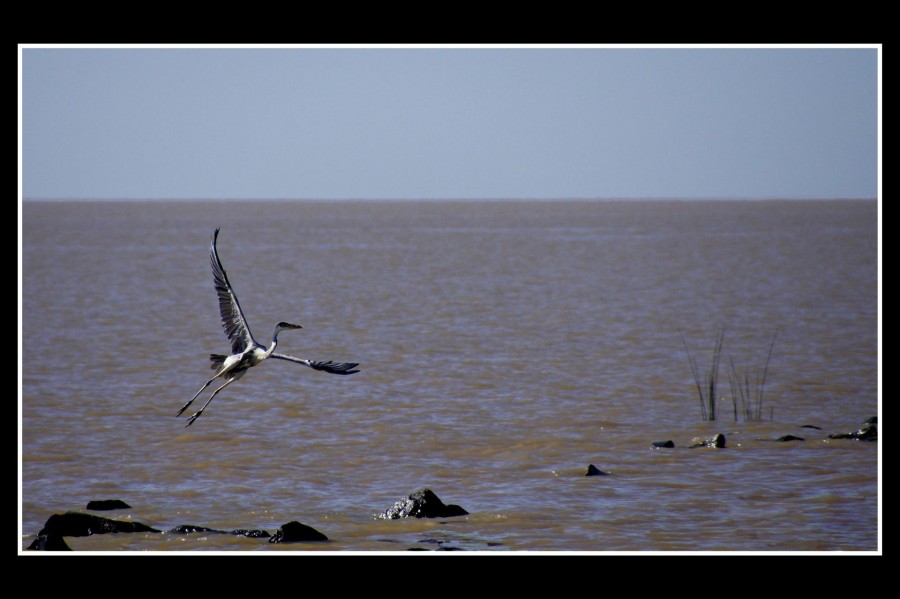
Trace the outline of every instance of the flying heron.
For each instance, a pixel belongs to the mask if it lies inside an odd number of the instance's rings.
[[[353,374],[360,371],[353,369],[359,364],[328,361],[312,361],[283,354],[275,353],[278,334],[285,330],[303,328],[299,325],[280,321],[274,328],[271,345],[267,348],[257,342],[251,333],[237,299],[217,253],[216,244],[219,228],[213,234],[210,252],[210,258],[223,326],[226,334],[232,345],[232,355],[210,354],[211,368],[217,372],[177,413],[176,417],[180,416],[203,391],[217,379],[225,379],[225,383],[215,389],[202,408],[189,418],[185,428],[191,425],[204,411],[216,394],[228,385],[242,377],[250,368],[259,364],[267,358],[275,358],[298,363],[314,369],[334,374],[346,375]]]

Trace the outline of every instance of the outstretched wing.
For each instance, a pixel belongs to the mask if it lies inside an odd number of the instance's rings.
[[[249,347],[257,344],[250,331],[235,294],[229,282],[216,250],[216,244],[219,228],[216,228],[211,242],[210,258],[223,326],[227,336],[232,344],[232,353],[236,354],[244,351]]]
[[[353,374],[360,371],[354,369],[359,363],[346,363],[330,361],[314,361],[296,358],[289,355],[274,353],[268,357],[281,359],[302,364],[316,370],[320,370],[334,374],[347,375]]]

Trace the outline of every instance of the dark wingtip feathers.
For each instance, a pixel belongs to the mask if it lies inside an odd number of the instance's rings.
[[[354,370],[354,368],[360,364],[356,363],[339,363],[331,361],[320,362],[312,361],[310,363],[310,367],[316,370],[320,370],[334,374],[348,375],[360,372],[360,370]]]

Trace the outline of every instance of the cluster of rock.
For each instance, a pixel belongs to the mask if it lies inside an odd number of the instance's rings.
[[[453,504],[445,505],[430,489],[425,488],[399,500],[383,512],[375,516],[376,519],[397,519],[410,517],[421,518],[438,518],[459,516],[468,514],[468,512],[458,505]]]
[[[829,434],[827,439],[848,439],[864,441],[877,441],[877,417],[871,417],[864,422],[865,426],[854,432]],[[726,444],[725,436],[720,433],[709,439],[694,438],[689,448],[707,447],[724,448]],[[651,448],[657,449],[664,448],[676,448],[675,443],[671,440],[651,442]],[[782,442],[805,441],[805,438],[790,434],[786,434],[771,441]],[[816,425],[804,425],[800,428],[822,430]]]
[[[829,439],[850,439],[864,441],[877,441],[878,437],[877,428],[877,417],[871,417],[864,422],[865,426],[853,432],[847,433],[839,433],[827,435]]]
[[[693,438],[688,448],[708,447],[717,448],[722,448],[726,447],[726,439],[724,435],[720,433],[710,438]],[[675,443],[671,440],[667,440],[665,441],[657,441],[651,443],[651,448],[657,449],[666,448],[676,448]]]
[[[50,551],[67,551],[72,549],[65,542],[64,537],[79,537],[97,534],[146,532],[159,533],[163,531],[138,522],[116,520],[79,512],[67,512],[63,514],[54,514],[49,518],[28,549]],[[252,538],[268,538],[269,543],[285,543],[319,541],[327,541],[329,537],[315,529],[295,520],[282,525],[273,536],[264,530],[242,529],[227,531],[194,525],[180,525],[167,532],[178,534],[200,533],[207,534],[227,534],[244,536]],[[388,519],[411,517],[421,518],[450,517],[469,514],[466,510],[455,504],[446,505],[428,488],[415,492],[398,502],[376,517]],[[119,500],[89,501],[87,509],[94,510],[126,509],[131,507]]]
[[[56,551],[72,550],[65,542],[64,537],[76,537],[97,534],[146,532],[159,533],[164,532],[139,522],[120,521],[78,512],[51,515],[28,549],[33,550]],[[455,504],[445,504],[427,487],[397,501],[390,507],[374,517],[378,519],[423,518],[442,518],[469,515],[466,510]],[[167,532],[179,534],[193,533],[238,535],[253,538],[268,538],[269,543],[281,543],[319,541],[328,541],[328,536],[295,520],[281,526],[275,534],[271,536],[266,530],[246,529],[226,531],[193,525],[180,525]],[[849,439],[863,441],[877,441],[877,416],[866,420],[864,426],[856,431],[848,433],[829,434],[828,439]],[[689,448],[707,447],[714,448],[726,448],[726,437],[720,433],[710,438],[694,438]],[[119,500],[89,501],[86,509],[95,511],[125,509],[131,506]],[[599,469],[593,464],[589,464],[585,476],[601,476],[610,474]],[[672,440],[652,442],[653,449],[676,447]],[[788,434],[773,440],[779,442],[804,441],[804,438]],[[811,424],[802,428],[822,430]]]
[[[78,537],[96,534],[145,532],[160,533],[161,531],[138,522],[125,522],[77,512],[67,512],[63,514],[54,514],[49,518],[28,549],[35,550],[62,551],[71,550],[62,537]]]
[[[139,522],[120,521],[80,512],[67,512],[63,514],[55,514],[50,517],[29,547],[30,550],[63,551],[71,550],[62,537],[79,537],[97,534],[150,532],[155,534],[164,532]],[[319,531],[296,521],[292,521],[285,524],[273,535],[263,530],[240,529],[231,531],[225,531],[194,525],[180,525],[167,532],[179,534],[197,533],[212,534],[227,534],[258,538],[267,538],[270,543],[304,542],[309,541],[327,541],[327,537]],[[97,502],[89,502],[88,509],[108,510],[128,508],[127,504],[120,502],[124,507],[111,507],[107,506],[95,507]]]

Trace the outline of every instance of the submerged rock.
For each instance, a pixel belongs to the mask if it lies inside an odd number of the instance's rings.
[[[41,534],[29,545],[28,550],[49,551],[71,551],[72,549],[68,546],[60,535],[56,534]]]
[[[118,521],[92,515],[75,512],[67,512],[63,515],[58,514],[52,515],[38,534],[43,535],[74,536],[89,536],[95,534],[139,532],[162,532],[139,522],[132,522]]]
[[[610,473],[602,471],[592,464],[590,464],[587,469],[585,476],[610,475],[608,474]]]
[[[226,531],[221,531],[205,527],[193,525],[180,525],[168,531],[171,533],[180,534],[198,533],[198,532],[202,533],[206,532],[213,533],[223,533]]]
[[[218,530],[200,526],[192,525],[179,525],[168,532],[179,534],[201,533],[224,534],[228,534],[240,536],[245,536],[253,538],[267,538],[272,536],[268,532],[261,530],[240,529],[231,531]]]
[[[805,439],[803,438],[788,434],[780,437],[775,440],[778,442],[801,441],[805,441]]]
[[[652,448],[673,448],[676,446],[672,440],[667,440],[665,441],[661,441],[653,442],[651,445]]]
[[[814,425],[806,424],[807,425],[802,425],[801,428],[806,428],[818,430],[822,430],[822,428],[818,426]]]
[[[877,433],[877,424],[871,424],[851,433],[845,433],[829,434],[827,438],[834,439],[850,439],[864,441],[877,441],[878,436]]]
[[[375,517],[383,519],[398,519],[408,517],[422,518],[449,517],[467,515],[467,511],[455,504],[446,505],[428,488],[410,494],[406,499],[399,500],[392,506]]]
[[[251,529],[238,529],[230,532],[230,534],[238,536],[243,536],[251,538],[265,538],[273,536],[265,530]]]
[[[720,433],[715,435],[712,439],[699,439],[695,438],[693,443],[689,448],[706,447],[724,448],[726,445],[726,439],[724,435]]]
[[[296,521],[292,521],[283,525],[269,540],[270,543],[281,543],[311,541],[328,541],[327,536],[316,530],[308,526]]]
[[[120,509],[128,509],[132,507],[121,500],[115,499],[111,499],[109,500],[93,500],[88,502],[86,509],[96,511],[104,511]]]

